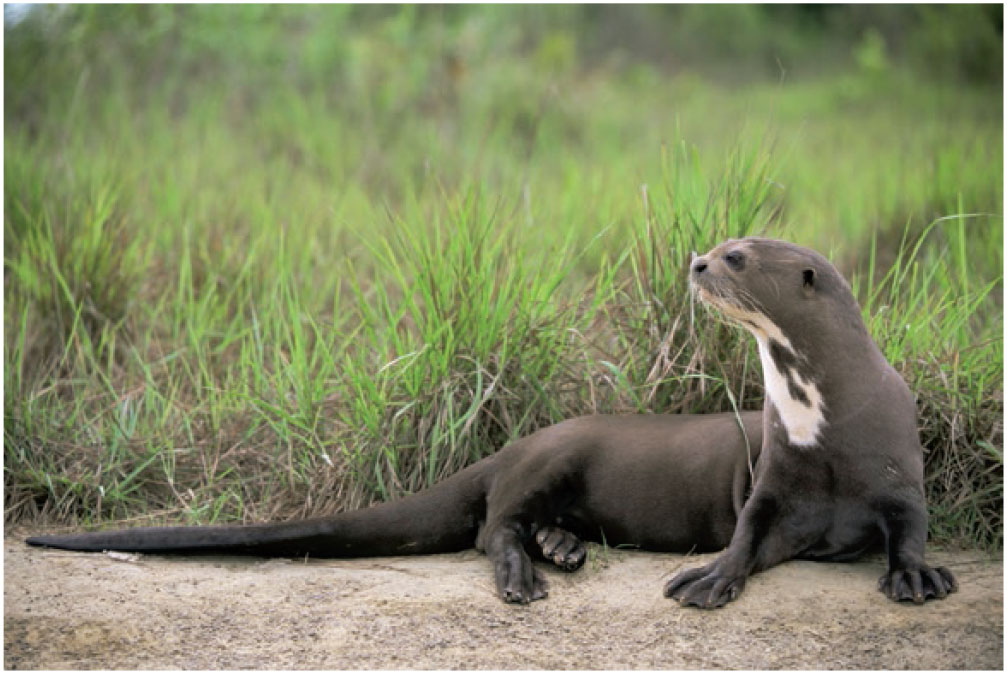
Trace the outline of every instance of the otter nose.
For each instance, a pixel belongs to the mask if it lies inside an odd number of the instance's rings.
[[[695,274],[700,274],[704,272],[707,268],[708,264],[705,258],[701,257],[696,257],[693,261],[691,265],[691,271]]]

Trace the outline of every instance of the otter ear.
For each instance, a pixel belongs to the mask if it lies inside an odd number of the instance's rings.
[[[815,288],[815,270],[812,268],[806,268],[802,270],[803,280],[803,289],[806,295],[810,295],[814,294]]]

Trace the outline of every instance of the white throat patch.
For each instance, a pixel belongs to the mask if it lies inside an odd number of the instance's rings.
[[[825,425],[824,402],[817,385],[798,370],[794,363],[800,358],[789,341],[779,328],[761,313],[717,303],[717,307],[725,314],[741,323],[756,337],[763,369],[766,395],[777,411],[786,430],[790,444],[802,447],[810,447],[816,445],[822,429]],[[777,357],[772,356],[774,347],[780,350]]]

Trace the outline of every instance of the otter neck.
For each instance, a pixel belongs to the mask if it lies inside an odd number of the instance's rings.
[[[787,435],[789,444],[799,447],[813,447],[819,445],[819,440],[826,425],[824,400],[819,385],[801,365],[804,359],[789,342],[757,336],[758,346],[763,370],[764,386],[767,397],[779,416]]]
[[[730,314],[753,334],[757,340],[763,371],[765,393],[768,400],[778,414],[786,432],[789,444],[799,447],[813,447],[818,445],[826,424],[825,405],[820,386],[808,365],[807,354],[800,353],[779,327],[761,313],[735,309]]]

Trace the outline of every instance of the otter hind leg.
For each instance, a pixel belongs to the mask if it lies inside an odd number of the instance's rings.
[[[496,587],[499,596],[504,602],[525,604],[548,596],[548,584],[543,574],[534,565],[524,547],[523,541],[528,537],[522,535],[520,525],[513,523],[500,523],[496,525],[485,526],[480,533],[480,546],[493,564]]]

